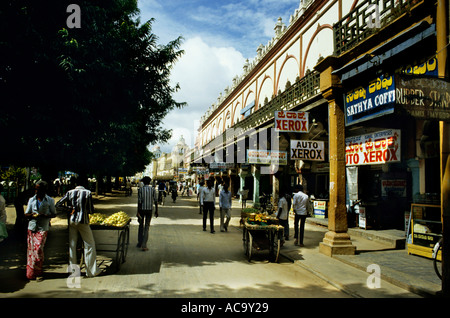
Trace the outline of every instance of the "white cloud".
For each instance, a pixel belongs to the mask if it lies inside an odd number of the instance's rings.
[[[219,95],[227,86],[231,86],[233,76],[242,74],[242,66],[245,60],[241,53],[231,47],[212,47],[205,43],[201,37],[195,37],[186,40],[182,47],[185,52],[183,56],[176,64],[173,69],[171,78],[173,83],[179,83],[181,88],[174,96],[178,102],[185,102],[188,104],[184,109],[172,111],[164,120],[164,127],[173,130],[172,138],[169,142],[169,145],[163,145],[161,150],[168,151],[178,141],[181,134],[185,138],[188,145],[193,146],[197,132],[198,122],[201,117],[212,104],[216,102]]]
[[[183,134],[187,144],[192,146],[197,133],[195,124],[212,104],[216,102],[219,95],[227,86],[231,86],[233,77],[242,75],[245,58],[252,59],[256,56],[256,50],[260,43],[264,45],[274,36],[274,27],[279,15],[283,18],[284,23],[288,25],[289,17],[297,9],[300,2],[296,0],[256,0],[234,1],[212,0],[208,1],[192,0],[187,1],[175,0],[139,0],[138,4],[141,11],[141,22],[154,18],[152,29],[153,33],[158,36],[160,44],[165,44],[180,36],[185,39],[182,48],[185,52],[184,56],[176,63],[171,76],[172,82],[180,84],[181,90],[174,95],[175,99],[180,102],[187,102],[188,106],[181,110],[175,110],[168,115],[163,122],[164,128],[173,130],[173,136],[168,145],[161,145],[161,151],[169,152]]]

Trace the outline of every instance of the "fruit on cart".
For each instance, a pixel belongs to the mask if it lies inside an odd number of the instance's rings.
[[[116,213],[115,213],[105,219],[103,222],[104,225],[112,226],[121,227],[126,225],[130,219],[130,218],[125,212],[121,211]]]
[[[94,213],[89,215],[89,223],[92,224],[97,225],[102,224],[107,217],[107,215],[99,213]]]

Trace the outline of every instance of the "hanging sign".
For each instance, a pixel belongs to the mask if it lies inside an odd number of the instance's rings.
[[[283,111],[275,111],[275,132],[288,132],[309,133],[309,117],[307,112]]]
[[[291,140],[291,160],[301,160],[320,161],[325,161],[324,148],[324,141],[294,140]]]
[[[248,149],[247,152],[247,162],[251,164],[270,164],[287,165],[287,151],[266,150],[262,150]]]
[[[401,135],[400,130],[391,129],[368,134],[346,138],[346,166],[381,164],[401,161],[401,149],[400,145]]]
[[[432,119],[443,121],[450,121],[450,82],[443,79],[428,77],[404,76],[396,76],[396,103],[401,106],[407,113],[416,118],[429,120]]]
[[[395,84],[393,76],[386,77],[380,76],[366,86],[357,88],[349,92],[344,96],[345,104],[346,126],[384,115],[389,114],[394,112],[395,100]]]

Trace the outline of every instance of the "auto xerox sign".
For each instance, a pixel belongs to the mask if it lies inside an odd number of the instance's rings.
[[[291,140],[291,159],[294,160],[320,161],[325,161],[324,142],[322,141],[298,140],[297,140]]]
[[[364,87],[359,87],[350,91],[344,96],[345,104],[345,112],[346,126],[384,115],[389,114],[394,112],[395,100],[395,82],[392,76],[386,77],[380,76]]]
[[[400,130],[390,129],[389,130],[385,130],[368,134],[356,136],[346,138],[346,165],[349,166],[361,165],[382,164],[396,162],[401,162],[401,134]]]

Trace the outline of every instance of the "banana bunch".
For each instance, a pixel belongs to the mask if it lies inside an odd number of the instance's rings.
[[[125,212],[121,211],[116,213],[115,213],[105,219],[102,224],[104,225],[111,226],[121,227],[126,225],[130,219],[130,218]]]
[[[105,214],[98,213],[94,213],[89,215],[89,223],[92,224],[97,225],[102,224],[107,217]]]

